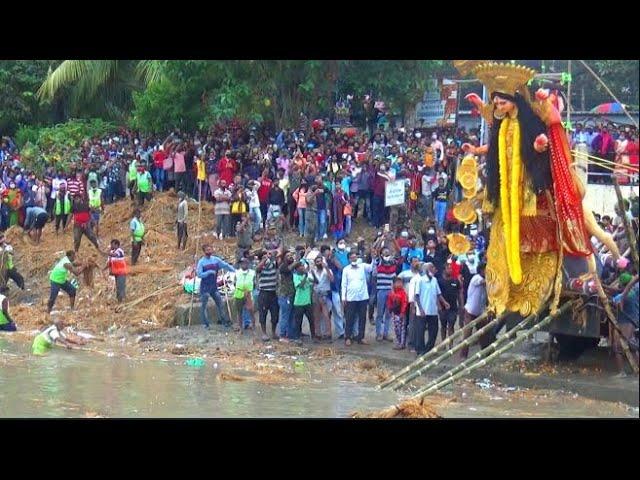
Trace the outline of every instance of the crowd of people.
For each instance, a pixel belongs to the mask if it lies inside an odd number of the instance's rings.
[[[317,120],[272,134],[265,129],[232,122],[214,127],[207,133],[188,134],[177,130],[164,139],[123,129],[112,136],[87,140],[82,146],[82,161],[65,172],[52,165],[40,177],[23,166],[19,151],[10,138],[2,141],[1,231],[18,224],[38,242],[47,221],[55,222],[55,235],[63,235],[73,218],[74,251],[68,252],[52,271],[50,311],[60,288],[72,297],[76,294],[68,275],[78,271],[73,258],[83,235],[100,250],[100,217],[105,205],[128,197],[143,209],[146,202],[153,202],[154,193],[172,189],[178,193],[176,223],[178,248],[187,248],[189,199],[214,203],[214,235],[217,239],[236,238],[237,258],[218,258],[213,245],[205,244],[195,272],[200,279],[201,321],[208,328],[207,301],[211,296],[216,304],[219,323],[243,331],[254,328],[257,317],[263,341],[302,342],[302,323],[306,317],[313,342],[343,340],[346,345],[366,343],[365,333],[368,322],[375,330],[375,341],[392,343],[395,349],[409,349],[421,355],[458,328],[481,315],[486,305],[484,266],[490,224],[481,217],[472,225],[460,224],[451,211],[454,204],[462,199],[462,187],[454,178],[463,155],[462,144],[480,145],[479,130],[459,128],[378,128],[364,132],[352,127],[332,128],[327,121]],[[574,145],[585,143],[596,153],[616,152],[637,159],[637,132],[621,130],[615,140],[606,128],[590,139],[578,125],[571,138]],[[628,265],[610,264],[602,251],[603,274],[609,282],[617,275],[611,292],[623,306],[635,295],[637,308],[637,273]],[[220,295],[220,269],[235,273],[234,305],[237,318],[230,318]],[[404,181],[406,203],[392,209],[385,205],[385,185],[395,181]],[[132,255],[135,264],[146,231],[138,210],[131,221]],[[462,255],[453,255],[448,248],[447,233],[466,234],[472,247]],[[116,239],[108,252],[110,273],[117,277],[125,253]],[[615,228],[618,241],[624,238],[619,221],[604,217],[598,219],[603,227]],[[4,289],[9,278],[24,287],[12,263],[5,265]],[[3,262],[12,262],[10,246],[3,242]],[[118,283],[118,301],[124,301],[124,277]],[[367,244],[362,237],[367,228],[377,240]]]
[[[638,184],[639,149],[638,132],[636,126],[618,126],[610,123],[599,125],[590,122],[585,124],[577,123],[571,134],[571,148],[614,163],[616,175],[620,184]],[[611,171],[601,164],[594,163],[588,166],[589,183],[611,183]]]

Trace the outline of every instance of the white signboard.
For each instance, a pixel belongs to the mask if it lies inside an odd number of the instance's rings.
[[[385,189],[385,207],[388,207],[397,205],[401,205],[405,203],[405,187],[406,183],[403,179],[398,181],[388,182],[387,181]]]

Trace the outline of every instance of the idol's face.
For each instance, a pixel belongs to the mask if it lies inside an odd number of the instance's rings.
[[[501,116],[504,115],[509,114],[513,111],[515,107],[515,103],[505,99],[495,96],[493,102],[495,109]]]

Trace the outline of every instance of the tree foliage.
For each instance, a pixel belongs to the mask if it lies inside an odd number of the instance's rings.
[[[80,158],[80,150],[84,141],[95,138],[100,138],[116,130],[116,124],[99,119],[84,120],[80,119],[74,119],[62,124],[46,127],[21,126],[16,133],[16,142],[22,153],[22,160],[28,168],[41,173],[47,165],[58,165],[64,167],[70,163],[77,162]]]
[[[20,123],[36,123],[48,120],[46,109],[41,108],[35,92],[46,76],[51,61],[35,60],[24,60],[12,61],[2,60],[0,64],[0,131],[4,132],[13,133]]]
[[[26,61],[0,61],[0,130],[13,134],[19,125],[37,125],[59,123],[70,118],[102,118],[150,132],[161,132],[177,127],[185,129],[204,128],[222,120],[236,118],[251,122],[266,122],[278,128],[297,126],[299,113],[304,112],[308,118],[332,117],[336,101],[353,94],[352,111],[355,121],[362,123],[366,114],[362,100],[366,94],[373,100],[383,100],[392,114],[408,117],[423,95],[429,78],[456,75],[451,62],[442,60],[226,60],[220,61],[186,60],[169,61],[155,60],[30,60]],[[599,74],[624,104],[638,105],[638,61],[614,60],[589,60],[588,64]],[[613,100],[578,62],[572,62],[572,104],[574,109],[588,109]],[[567,60],[519,61],[545,72],[567,72]],[[29,131],[22,129],[21,136],[30,136]]]

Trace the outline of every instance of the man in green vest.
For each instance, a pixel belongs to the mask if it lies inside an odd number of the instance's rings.
[[[60,222],[63,226],[63,233],[66,232],[66,228],[68,223],[68,219],[72,209],[71,199],[69,194],[66,189],[66,184],[61,183],[54,204],[54,213],[56,221],[56,234],[59,234]]]
[[[146,170],[144,165],[139,165],[137,175],[136,182],[138,193],[138,202],[139,206],[143,206],[145,199],[150,202],[151,198],[151,194],[153,186],[151,174]]]
[[[47,308],[49,314],[52,310],[60,290],[64,290],[69,295],[70,301],[70,307],[73,311],[76,295],[76,288],[71,282],[69,278],[71,273],[78,276],[82,270],[80,266],[74,263],[75,257],[75,252],[71,250],[66,252],[65,256],[56,263],[49,276],[51,288],[50,296]]]
[[[253,270],[249,269],[249,258],[243,257],[240,261],[240,269],[235,271],[235,288],[233,296],[237,314],[238,330],[242,335],[243,331],[243,309],[247,310],[251,319],[250,328],[255,329],[255,322],[253,300],[252,293],[254,289],[254,281],[257,273]]]
[[[104,211],[104,206],[102,196],[102,189],[98,188],[96,180],[90,180],[90,187],[88,191],[89,206],[91,213],[91,219],[95,232],[96,236],[99,237],[99,226],[100,216]]]
[[[11,279],[23,290],[25,289],[25,282],[23,277],[16,269],[13,261],[14,259],[14,252],[12,246],[6,242],[4,234],[0,232],[0,293],[4,293],[8,291],[8,280]]]
[[[134,216],[130,223],[130,227],[132,238],[132,263],[134,266],[137,262],[140,254],[143,241],[145,233],[145,227],[140,218],[141,214],[140,210],[136,208],[134,211]]]
[[[0,294],[0,302],[1,306],[0,315],[0,331],[15,331],[17,330],[16,326],[11,317],[9,313],[8,306],[8,300],[6,296]]]
[[[136,185],[138,162],[134,157],[129,165],[128,170],[127,178],[129,190],[129,194],[132,202],[134,201],[134,194]]]
[[[66,323],[61,319],[56,319],[52,324],[36,336],[32,345],[32,354],[40,356],[45,354],[49,350],[50,350],[54,343],[59,343],[63,345],[68,349],[72,349],[72,344],[82,345],[86,342],[80,337],[73,335],[66,336],[63,332]]]

